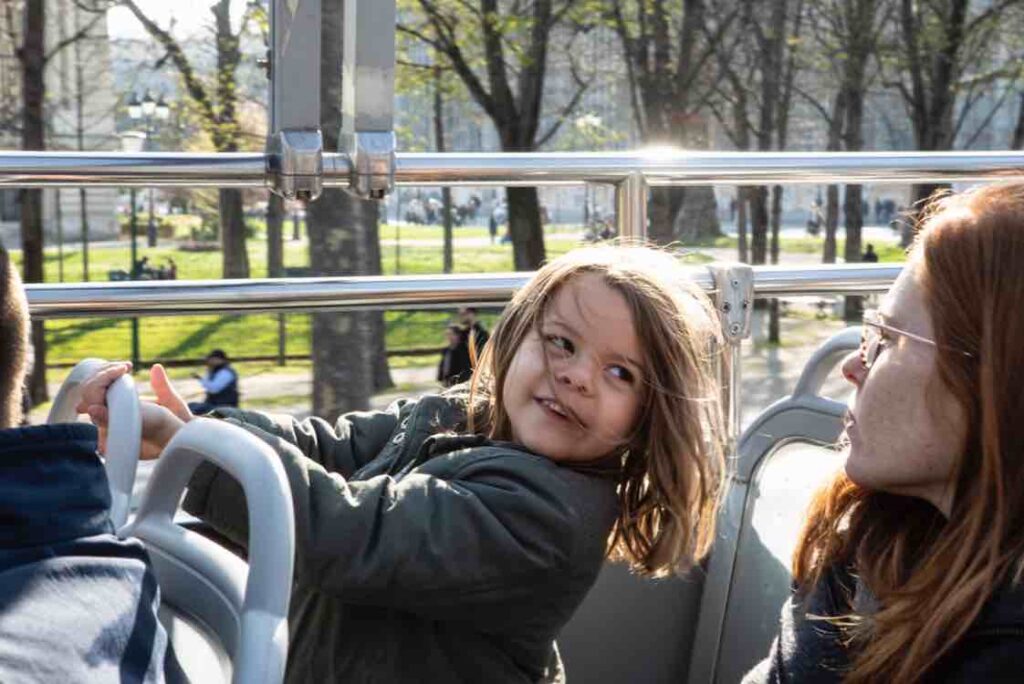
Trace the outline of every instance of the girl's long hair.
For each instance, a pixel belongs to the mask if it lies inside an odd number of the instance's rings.
[[[25,376],[28,341],[28,310],[23,288],[15,266],[10,260],[8,252],[0,246],[0,429],[16,426],[21,418],[22,384]]]
[[[713,310],[704,293],[692,284],[674,258],[665,253],[643,247],[605,246],[577,249],[547,264],[511,301],[485,347],[469,386],[469,430],[500,439],[511,439],[511,427],[503,398],[503,385],[515,354],[529,333],[538,330],[546,308],[560,288],[580,274],[598,274],[626,299],[642,349],[645,380],[641,393],[639,421],[627,443],[618,448],[622,463],[618,494],[621,509],[609,540],[608,557],[628,562],[636,572],[648,576],[661,576],[686,569],[707,552],[713,539],[715,513],[723,478],[722,429],[720,406],[712,372],[719,327]]]
[[[934,382],[942,383],[955,397],[967,417],[967,435],[952,476],[953,497],[949,520],[923,500],[864,490],[842,475],[815,496],[794,560],[793,574],[803,590],[809,589],[832,564],[851,565],[879,602],[873,615],[852,615],[845,621],[854,651],[847,682],[911,682],[922,678],[965,634],[997,587],[1008,580],[1020,581],[1024,553],[1024,441],[1024,314],[1024,184],[986,186],[961,194],[933,200],[910,256],[920,264],[920,277],[938,345]]]

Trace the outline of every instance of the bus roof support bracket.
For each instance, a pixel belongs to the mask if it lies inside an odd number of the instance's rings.
[[[314,200],[321,194],[323,185],[323,142],[320,123],[321,0],[271,0],[271,48],[269,57],[270,85],[270,126],[266,147],[266,169],[269,186],[273,192],[287,199]]]
[[[396,0],[344,0],[344,19],[342,98],[342,127],[339,138],[339,151],[348,155],[351,169],[349,192],[363,199],[382,199],[394,189],[396,166],[396,142],[393,130],[394,118]]]
[[[721,320],[723,337],[728,344],[737,344],[751,335],[751,319],[754,297],[754,278],[751,266],[741,263],[722,262],[709,265],[708,269],[714,281],[714,301]]]

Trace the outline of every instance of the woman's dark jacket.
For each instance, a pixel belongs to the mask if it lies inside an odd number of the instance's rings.
[[[605,556],[607,537],[617,514],[617,466],[610,462],[589,468],[567,468],[517,446],[472,435],[438,434],[446,427],[464,422],[460,401],[430,395],[415,402],[399,402],[386,412],[354,413],[341,417],[334,426],[316,418],[303,421],[244,411],[221,410],[217,413],[265,440],[278,452],[292,487],[296,525],[295,587],[290,612],[291,637],[287,679],[292,682],[521,682],[562,681],[563,673],[554,640],[595,581]],[[239,487],[223,472],[206,465],[193,478],[184,507],[239,544],[247,539],[246,507]]]
[[[744,677],[743,684],[825,684],[842,681],[843,673],[849,668],[850,654],[842,644],[840,632],[834,624],[814,616],[838,616],[849,612],[850,596],[857,605],[871,603],[863,586],[848,571],[833,569],[824,576],[817,586],[803,599],[794,594],[783,607],[780,632],[772,645],[769,656]],[[965,635],[920,681],[963,684],[1024,681],[1024,588],[1007,586],[996,592]]]
[[[167,642],[167,634],[156,619],[160,593],[143,547],[138,541],[117,539],[109,516],[110,494],[105,471],[96,451],[96,428],[83,424],[65,424],[0,430],[0,682],[163,682]]]

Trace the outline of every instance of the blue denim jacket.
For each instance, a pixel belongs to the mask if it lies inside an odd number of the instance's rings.
[[[105,471],[96,450],[97,429],[87,424],[61,424],[0,430],[0,682],[164,682],[167,634],[157,620],[159,591],[144,548],[138,541],[117,539],[109,516],[110,494]]]

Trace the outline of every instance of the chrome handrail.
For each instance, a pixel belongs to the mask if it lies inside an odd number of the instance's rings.
[[[630,152],[559,153],[398,153],[395,182],[407,185],[470,185],[543,186],[597,183],[620,184],[640,174],[648,185],[878,183],[920,183],[1024,179],[1024,151],[878,153],[874,152],[692,152],[668,149]],[[103,152],[41,152],[7,151],[0,153],[0,186],[16,187],[151,186],[226,187],[263,187],[267,185],[267,158],[263,153]],[[323,154],[324,187],[350,187],[352,166],[346,154]]]
[[[39,318],[123,317],[215,313],[302,312],[386,308],[419,309],[451,307],[461,304],[502,305],[530,278],[530,272],[488,274],[350,277],[323,277],[276,279],[39,284],[26,285],[31,314]],[[760,297],[842,294],[864,294],[884,292],[900,272],[901,264],[808,266],[804,267],[754,266],[754,293]],[[707,291],[712,291],[713,281],[706,266],[687,267],[692,279]]]

